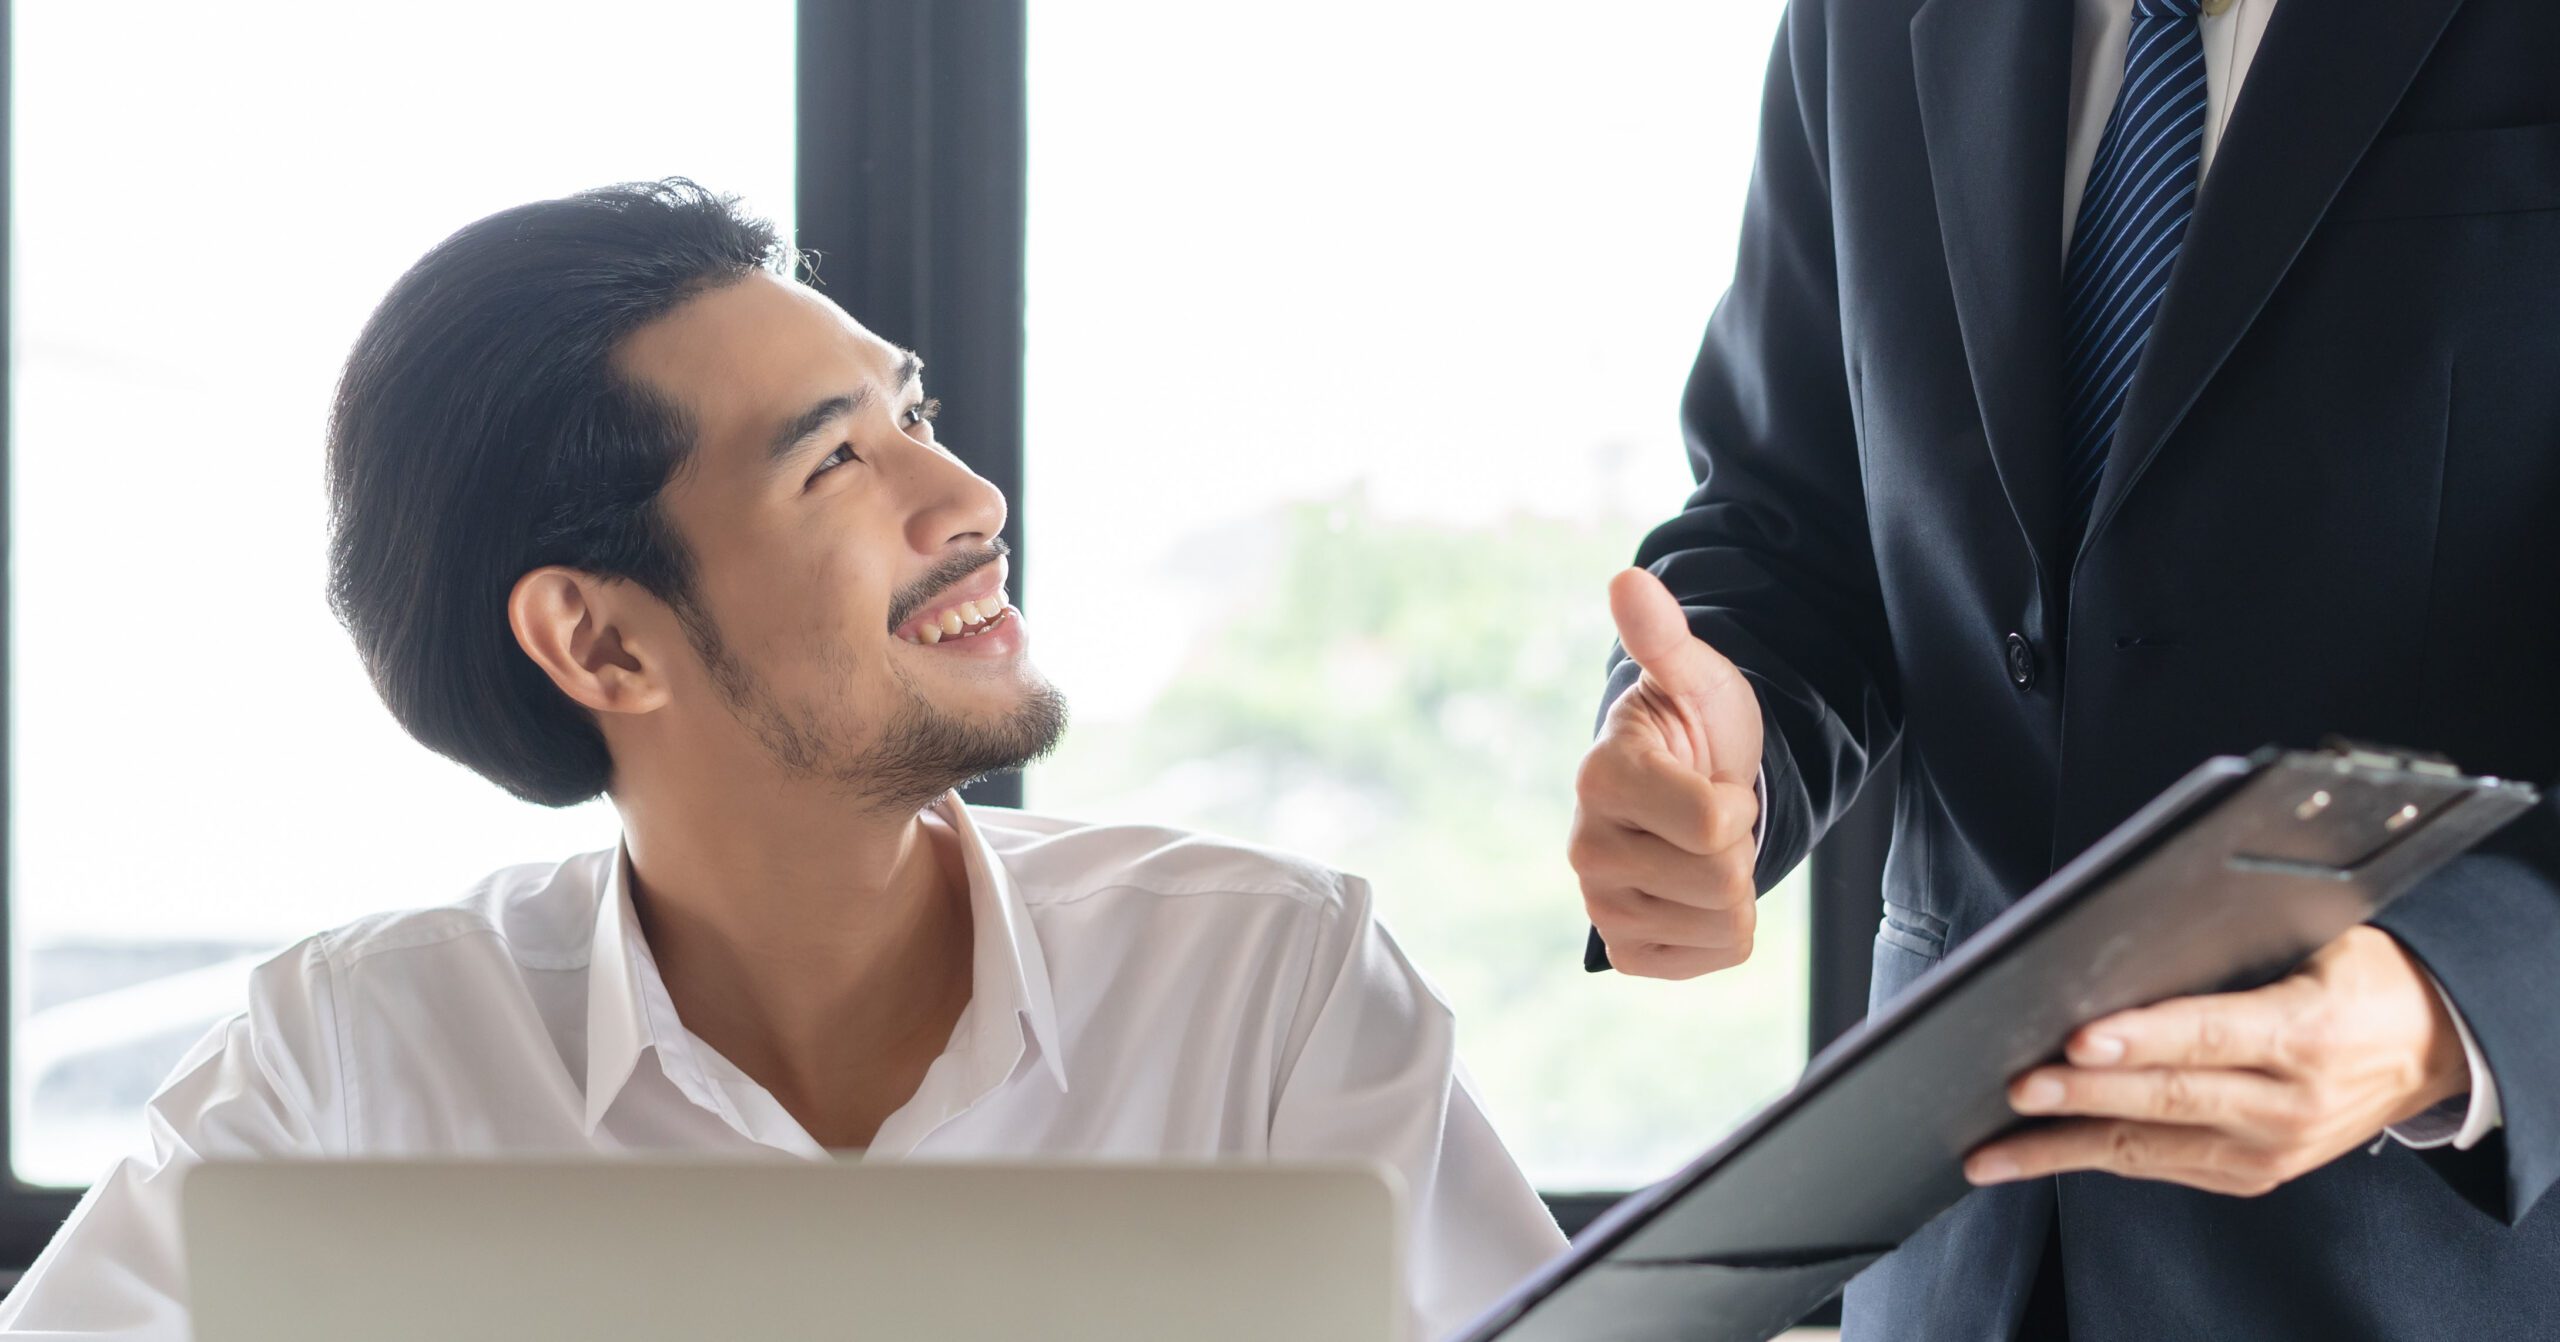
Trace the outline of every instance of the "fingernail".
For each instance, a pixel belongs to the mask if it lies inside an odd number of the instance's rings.
[[[2019,1168],[2014,1160],[2004,1156],[1991,1155],[1977,1157],[1966,1164],[1967,1179],[1978,1185],[1997,1183],[2015,1179],[2019,1174]]]
[[[2058,1106],[2063,1097],[2063,1085],[2051,1077],[2037,1077],[2024,1084],[2015,1096],[2014,1107],[2023,1112],[2042,1112]]]
[[[2090,1063],[2102,1065],[2117,1063],[2125,1056],[2126,1047],[2123,1039],[2110,1035],[2094,1035],[2085,1040],[2079,1051],[2083,1059]]]

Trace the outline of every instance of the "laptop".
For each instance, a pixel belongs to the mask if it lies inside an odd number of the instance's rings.
[[[1250,1165],[866,1164],[639,1159],[573,1161],[307,1161],[206,1164],[187,1175],[182,1209],[197,1342],[441,1342],[512,1339],[698,1342],[703,1338],[987,1340],[1196,1338],[1396,1342],[1404,1336],[1398,1193],[1384,1168]]]

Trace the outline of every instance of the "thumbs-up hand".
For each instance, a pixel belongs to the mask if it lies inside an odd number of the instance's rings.
[[[1754,868],[1762,721],[1755,691],[1731,661],[1692,634],[1678,602],[1652,573],[1632,568],[1614,577],[1608,594],[1622,645],[1643,672],[1635,686],[1613,704],[1575,779],[1577,807],[1568,849],[1592,921],[1618,970],[1646,977],[1684,979],[1737,965],[1749,957],[1756,923]]]

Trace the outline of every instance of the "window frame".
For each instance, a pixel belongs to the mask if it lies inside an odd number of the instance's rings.
[[[1027,15],[1024,0],[797,0],[795,113],[796,235],[818,258],[813,282],[883,334],[927,354],[955,452],[1014,502],[1005,532],[1018,576],[1030,558],[1024,539],[1024,328],[1027,185]],[[1865,1010],[1870,943],[1891,821],[1890,759],[1812,857],[1810,1040],[1815,1051],[1857,1022]],[[12,1150],[14,1007],[8,910],[9,801],[14,772],[7,697],[13,557],[9,549],[10,379],[14,317],[10,293],[12,11],[0,0],[0,1157]],[[31,1263],[77,1204],[80,1193],[18,1181],[13,1162],[0,1179],[0,1285]],[[1568,1234],[1576,1234],[1624,1194],[1547,1194],[1547,1202]],[[1008,773],[976,784],[966,796],[980,804],[1020,805],[1022,777]],[[1571,966],[1577,947],[1558,948],[1559,964]]]

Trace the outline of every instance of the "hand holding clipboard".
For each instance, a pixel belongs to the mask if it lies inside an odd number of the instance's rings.
[[[1467,1334],[1470,1342],[1591,1339],[1759,1342],[1783,1329],[1966,1193],[1965,1157],[2018,1126],[2010,1084],[2056,1057],[2083,1026],[2148,1004],[2269,985],[2364,921],[2422,877],[2535,804],[2532,787],[2462,774],[2442,761],[2350,746],[2208,760],[2019,902],[1811,1063],[1800,1083],[1672,1178],[1630,1198],[1585,1231],[1574,1250],[1518,1289]]]

